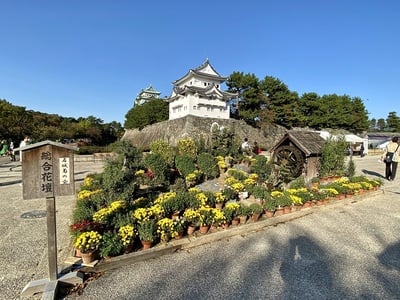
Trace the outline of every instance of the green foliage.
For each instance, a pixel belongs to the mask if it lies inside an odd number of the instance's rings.
[[[115,256],[120,255],[124,247],[121,239],[119,235],[115,233],[111,232],[105,232],[107,233],[103,234],[100,246],[100,255],[103,257],[111,256]]]
[[[216,157],[217,156],[223,156],[223,157],[231,155],[232,156],[236,156],[238,147],[235,143],[235,136],[233,130],[228,128],[222,128],[222,129],[217,126],[212,126],[211,147],[211,154]]]
[[[353,177],[355,175],[355,171],[356,167],[353,159],[351,155],[350,158],[348,162],[345,174],[348,177]]]
[[[252,212],[251,211],[249,206],[242,204],[241,204],[236,213],[237,216],[250,216]]]
[[[180,177],[179,176],[171,186],[170,184],[170,190],[175,192],[179,192],[186,191],[187,188],[185,179]]]
[[[153,218],[149,220],[142,221],[137,225],[138,235],[140,239],[140,240],[153,242],[157,239],[157,234],[156,230],[157,230],[156,222]]]
[[[275,211],[277,207],[277,203],[275,199],[270,197],[264,201],[263,206],[264,209],[270,211]]]
[[[141,168],[142,164],[141,160],[142,156],[141,152],[131,144],[125,141],[117,143],[115,150],[117,155],[115,158],[107,160],[101,178],[102,184],[102,188],[107,199],[112,202],[116,199],[123,200],[129,200],[133,198],[139,186],[135,179],[135,172]]]
[[[154,124],[163,121],[168,120],[169,114],[168,107],[168,103],[161,99],[153,99],[141,105],[137,105],[130,109],[125,116],[126,119],[124,125],[125,128],[130,129],[136,128],[141,129],[148,125]]]
[[[337,140],[329,139],[323,144],[322,150],[321,157],[319,161],[319,173],[321,177],[327,176],[342,175],[345,173],[345,151],[347,147],[347,143],[343,137],[342,137]]]
[[[84,201],[78,200],[75,208],[72,214],[72,219],[73,223],[75,223],[83,221],[91,221],[93,215],[97,210],[90,201]]]
[[[264,187],[259,185],[254,185],[249,192],[257,199],[263,199],[267,198],[269,193],[267,189],[267,188]]]
[[[227,200],[236,200],[238,196],[238,194],[231,188],[228,187],[223,190],[222,191],[222,192],[225,196]]]
[[[387,126],[390,131],[395,132],[400,132],[400,117],[398,117],[396,112],[392,111],[394,112],[389,112],[388,116],[386,120]]]
[[[290,181],[289,187],[293,189],[298,189],[306,187],[305,179],[303,175],[301,176],[300,176],[295,179],[291,182]]]
[[[153,141],[150,145],[150,151],[153,153],[157,153],[161,155],[161,156],[168,165],[169,167],[173,167],[174,166],[175,152],[174,148],[165,141],[161,140],[156,140],[158,141]]]
[[[154,177],[150,182],[150,184],[155,185],[164,185],[168,184],[169,180],[170,170],[168,164],[164,159],[162,155],[158,153],[150,153],[145,156],[144,161],[145,166],[150,169],[154,176]]]
[[[197,156],[197,162],[199,169],[204,175],[210,179],[211,179],[215,178],[219,176],[219,168],[217,163],[217,159],[215,157],[208,153],[202,153]]]
[[[182,139],[178,140],[177,146],[177,150],[180,156],[181,155],[186,155],[194,159],[195,159],[196,156],[198,152],[197,150],[197,146],[195,140],[191,138],[186,138],[188,139]]]
[[[249,209],[251,213],[262,213],[263,211],[263,206],[262,208],[261,204],[257,203],[252,203],[251,205],[250,203]]]
[[[228,175],[234,177],[236,180],[241,181],[245,180],[248,176],[249,175],[245,172],[241,170],[233,168],[232,168],[227,171]]]
[[[184,177],[192,173],[196,170],[196,166],[195,165],[194,160],[191,156],[187,155],[177,155],[175,161],[175,165],[176,167],[182,175]]]
[[[162,201],[161,205],[165,211],[166,215],[171,215],[175,212],[179,212],[184,210],[187,206],[187,200],[189,196],[189,192],[185,191],[178,191],[175,197],[168,198],[167,200],[163,201]]]
[[[255,157],[255,161],[251,164],[250,168],[250,172],[253,173],[257,174],[260,180],[264,182],[267,181],[270,176],[272,172],[272,168],[271,164],[268,163],[268,159],[264,156],[262,155],[258,155],[256,156]]]

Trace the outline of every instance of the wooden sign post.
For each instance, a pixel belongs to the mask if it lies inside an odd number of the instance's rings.
[[[25,297],[29,292],[37,293],[39,289],[48,293],[55,293],[58,279],[57,260],[57,245],[56,222],[56,207],[55,196],[75,195],[74,168],[74,162],[73,153],[77,148],[49,141],[39,142],[20,149],[15,149],[23,152],[22,168],[23,200],[29,199],[46,198],[47,224],[48,250],[49,280],[42,280],[31,282],[24,288],[23,293]]]

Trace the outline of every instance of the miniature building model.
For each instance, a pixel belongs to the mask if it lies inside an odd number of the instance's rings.
[[[230,115],[230,101],[238,95],[231,93],[221,91],[221,85],[227,78],[219,75],[211,65],[207,59],[202,65],[195,69],[190,69],[186,75],[179,79],[173,82],[174,87],[171,96],[165,100],[169,102],[169,120],[180,118],[189,115],[204,117],[224,119],[229,119]]]
[[[280,168],[284,168],[287,169],[287,174],[281,174],[284,178],[286,175],[288,180],[299,177],[300,175],[304,175],[307,182],[314,177],[318,177],[318,160],[321,155],[323,146],[325,141],[318,132],[308,131],[301,131],[293,130],[286,133],[276,145],[270,150],[273,154],[272,160],[274,164],[275,171],[279,172]]]
[[[153,99],[159,99],[159,97],[161,93],[153,89],[154,88],[150,85],[148,88],[144,89],[141,90],[141,91],[135,99],[134,104],[134,106],[139,105],[141,105]]]

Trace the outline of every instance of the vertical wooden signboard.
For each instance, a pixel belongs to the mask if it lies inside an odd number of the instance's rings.
[[[48,250],[49,274],[50,281],[57,281],[57,250],[56,219],[55,197],[75,194],[73,153],[77,148],[49,141],[46,141],[30,145],[18,150],[23,152],[22,168],[23,200],[29,199],[46,198],[47,222]]]

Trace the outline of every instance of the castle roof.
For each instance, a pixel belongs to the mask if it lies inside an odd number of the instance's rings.
[[[175,86],[173,89],[173,96],[168,99],[170,103],[171,102],[173,101],[180,95],[193,94],[197,94],[201,97],[204,98],[208,97],[221,98],[226,101],[228,101],[237,96],[237,94],[233,93],[225,92],[218,89],[215,84],[212,84],[206,87],[190,86],[186,85],[182,87]]]
[[[184,76],[177,80],[173,82],[172,81],[173,85],[178,85],[184,81],[191,77],[198,77],[205,78],[220,82],[220,83],[224,82],[227,78],[228,77],[222,77],[214,68],[210,63],[208,59],[205,62],[198,67],[194,69],[190,69]]]

